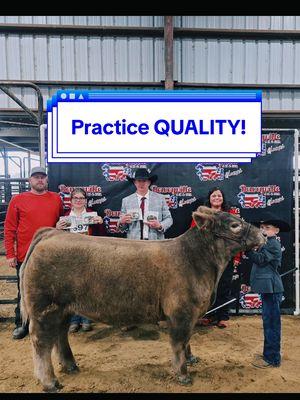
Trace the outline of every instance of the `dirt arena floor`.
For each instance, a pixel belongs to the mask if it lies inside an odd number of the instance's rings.
[[[196,328],[190,343],[194,354],[200,357],[200,363],[190,368],[193,385],[185,387],[178,384],[174,378],[171,366],[171,354],[167,331],[153,326],[145,325],[126,333],[99,323],[94,324],[94,330],[88,333],[80,332],[70,335],[70,343],[81,372],[74,375],[67,375],[59,371],[59,366],[54,356],[54,368],[60,383],[64,385],[60,393],[131,393],[135,392],[170,393],[252,393],[300,393],[299,371],[300,367],[300,318],[293,316],[282,316],[282,367],[262,370],[254,368],[251,364],[253,354],[262,350],[262,327],[261,316],[232,316],[229,328],[221,330],[216,327]],[[27,336],[24,340],[12,340],[11,335],[14,325],[12,320],[0,322],[1,361],[0,366],[0,393],[33,393],[42,391],[41,387],[34,378],[30,340]],[[16,284],[0,280],[0,299],[14,298],[16,294]],[[0,319],[14,317],[14,305],[0,305]],[[0,275],[14,275],[14,271],[6,267],[4,257],[0,257]]]

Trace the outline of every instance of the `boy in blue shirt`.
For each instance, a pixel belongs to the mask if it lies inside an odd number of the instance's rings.
[[[262,315],[264,335],[264,341],[263,354],[256,355],[252,365],[258,368],[279,367],[281,363],[280,347],[281,337],[281,319],[280,306],[284,290],[281,278],[277,270],[281,265],[282,254],[281,245],[275,236],[281,231],[288,232],[290,229],[289,225],[284,221],[272,218],[266,218],[260,222],[260,227],[267,239],[266,244],[256,251],[252,250],[246,253],[249,258],[253,263],[250,278],[251,291],[261,294],[262,302]]]

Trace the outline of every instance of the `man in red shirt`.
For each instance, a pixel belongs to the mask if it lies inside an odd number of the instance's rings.
[[[28,333],[28,326],[22,326],[20,311],[20,299],[19,270],[29,247],[34,234],[40,227],[55,227],[56,223],[63,214],[63,205],[59,194],[47,190],[48,184],[47,171],[42,167],[34,167],[31,171],[29,181],[31,190],[17,195],[13,196],[9,204],[6,216],[4,228],[4,243],[6,252],[6,256],[9,267],[16,268],[18,287],[18,292],[17,305],[15,311],[15,321],[16,327],[13,333],[13,339],[23,339]]]

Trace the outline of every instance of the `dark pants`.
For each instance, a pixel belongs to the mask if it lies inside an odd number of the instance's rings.
[[[17,280],[17,304],[15,310],[15,323],[16,327],[20,327],[22,324],[21,316],[20,311],[20,301],[21,297],[20,292],[20,282],[19,271],[22,264],[21,262],[17,262],[16,268]]]
[[[281,362],[280,348],[281,336],[281,320],[280,305],[282,301],[282,293],[265,293],[261,294],[262,300],[262,314],[264,334],[264,347],[263,352],[264,360],[270,364],[277,366],[279,366]]]
[[[225,303],[230,300],[232,296],[231,292],[233,272],[234,268],[232,259],[228,264],[222,275],[218,286],[216,300],[211,308],[215,308]],[[223,307],[222,307],[216,311],[213,315],[218,321],[225,320],[223,321],[229,320],[229,309],[233,305],[229,304]]]
[[[20,310],[20,302],[21,298],[20,289],[20,278],[19,273],[22,263],[23,262],[17,262],[16,268],[17,280],[17,304],[15,310],[15,323],[16,327],[18,327],[22,326],[22,320]],[[29,324],[29,321],[27,321],[25,327],[28,331]]]

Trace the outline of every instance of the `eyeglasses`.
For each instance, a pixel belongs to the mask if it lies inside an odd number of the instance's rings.
[[[79,201],[84,200],[85,200],[85,197],[74,197],[71,199]]]

